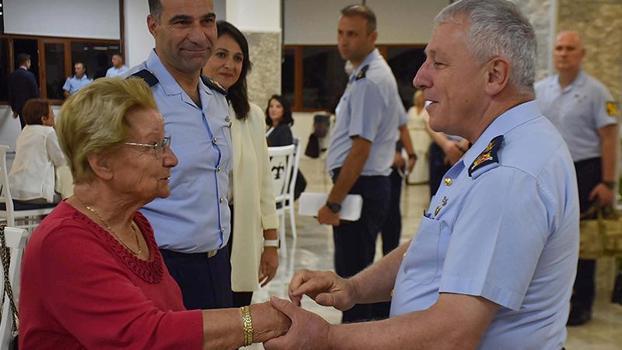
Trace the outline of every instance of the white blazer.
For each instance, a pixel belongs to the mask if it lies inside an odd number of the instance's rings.
[[[48,202],[52,202],[55,188],[55,167],[60,167],[66,163],[64,156],[60,148],[54,128],[42,125],[26,125],[19,135],[16,142],[16,155],[9,174],[9,184],[12,197],[18,200],[29,200],[41,198],[45,198]]]
[[[231,256],[232,278],[232,290],[238,292],[248,292],[260,289],[258,278],[261,254],[263,250],[263,229],[278,229],[278,218],[276,213],[275,200],[272,185],[273,180],[270,169],[267,146],[265,135],[265,117],[263,111],[256,105],[251,103],[249,114],[246,120],[242,121],[236,118],[234,110],[230,106],[229,113],[232,121],[231,132],[233,155],[232,185],[234,216],[233,231],[233,244]]]

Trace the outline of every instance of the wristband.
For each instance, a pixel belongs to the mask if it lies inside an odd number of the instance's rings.
[[[279,248],[280,246],[279,242],[280,243],[279,239],[269,240],[271,239],[264,239],[264,243],[263,246],[266,247],[272,247]]]

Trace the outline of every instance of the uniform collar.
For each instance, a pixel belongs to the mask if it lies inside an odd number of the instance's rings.
[[[540,116],[541,113],[535,100],[532,100],[518,105],[506,111],[496,118],[492,122],[472,146],[465,154],[463,158],[464,164],[469,167],[494,137],[505,134],[516,127],[536,118]]]
[[[81,77],[83,78],[78,78],[75,74],[73,77],[75,80],[80,81],[84,80],[88,80],[88,76],[85,74]]]
[[[354,70],[350,76],[350,81],[352,81],[366,65],[368,65],[373,61],[379,57],[381,56],[377,48],[376,48],[371,52],[370,52],[359,66]]]
[[[185,93],[178,83],[162,63],[157,54],[154,48],[145,62],[145,64],[147,69],[155,75],[158,79],[160,85],[164,91],[166,95],[174,95],[185,94]],[[206,88],[200,78],[199,80],[199,88],[204,92],[211,95],[213,93],[208,89]]]
[[[559,74],[555,75],[550,83],[551,85],[552,86],[556,88],[560,91],[568,91],[574,88],[575,87],[579,87],[583,85],[586,81],[587,79],[586,75],[583,70],[580,70],[577,75],[573,82],[569,84],[566,88],[562,89],[559,83]]]

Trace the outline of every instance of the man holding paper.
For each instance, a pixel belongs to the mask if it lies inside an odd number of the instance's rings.
[[[335,270],[340,277],[351,277],[373,263],[376,237],[386,216],[390,198],[390,182],[389,177],[394,156],[399,116],[406,113],[400,100],[395,79],[388,65],[375,47],[377,36],[375,15],[369,7],[362,5],[351,5],[342,10],[338,25],[338,49],[343,59],[351,61],[353,68],[347,87],[336,109],[336,124],[328,150],[327,165],[334,184],[326,203],[318,212],[318,222],[333,225],[333,234],[335,246]],[[353,222],[340,221],[341,205],[347,194],[360,194],[364,200],[360,219]],[[344,312],[342,322],[351,322],[374,319],[381,317],[383,311],[377,312],[375,305],[358,305]]]

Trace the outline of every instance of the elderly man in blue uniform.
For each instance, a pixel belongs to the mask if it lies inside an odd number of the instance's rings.
[[[230,233],[230,213],[228,204],[229,174],[231,170],[231,141],[227,103],[223,94],[214,86],[206,86],[200,78],[200,72],[211,54],[217,36],[214,9],[212,0],[149,0],[150,13],[147,19],[148,28],[155,39],[155,48],[144,63],[131,69],[128,74],[142,77],[150,84],[158,107],[164,118],[166,134],[172,138],[171,147],[180,162],[172,171],[170,180],[171,194],[168,198],[155,200],[141,209],[154,228],[155,237],[167,267],[181,289],[185,306],[189,309],[223,308],[232,306],[229,253],[226,248]]]
[[[290,283],[290,298],[297,304],[305,293],[321,304],[347,309],[355,303],[366,303],[392,299],[391,316],[388,320],[344,325],[330,325],[317,316],[281,299],[273,299],[272,304],[293,319],[288,335],[266,343],[267,349],[503,349],[562,349],[566,336],[566,322],[578,251],[579,210],[573,163],[563,138],[546,117],[542,116],[534,99],[535,57],[536,40],[533,28],[512,2],[504,0],[462,0],[446,7],[436,18],[432,37],[426,49],[427,58],[415,77],[414,84],[423,89],[432,129],[466,138],[473,146],[450,169],[424,215],[415,238],[354,277],[345,280],[331,272],[300,271]]]
[[[375,241],[386,216],[390,198],[390,183],[389,176],[393,159],[399,116],[405,112],[398,94],[396,81],[389,67],[375,47],[377,35],[375,14],[365,5],[352,5],[342,9],[338,25],[338,49],[342,57],[352,63],[353,69],[346,89],[336,109],[336,124],[328,150],[327,165],[334,183],[324,206],[318,211],[318,222],[333,225],[333,236],[335,247],[335,270],[341,277],[350,277],[372,264],[375,252]],[[360,219],[355,222],[340,222],[339,215],[341,204],[347,194],[360,194],[363,198],[363,206]],[[343,313],[342,322],[352,322],[383,317],[374,305],[357,305]]]
[[[565,31],[558,34],[553,55],[554,63],[558,73],[540,81],[535,86],[538,103],[544,115],[548,117],[561,133],[569,148],[576,170],[581,214],[585,212],[593,205],[604,207],[614,204],[615,194],[618,132],[617,119],[619,115],[617,103],[604,85],[581,69],[581,63],[585,55],[585,50],[578,32]],[[596,260],[588,259],[579,259],[576,279],[574,286],[568,325],[580,325],[590,321],[595,293],[595,278]]]
[[[86,86],[92,82],[92,79],[88,78],[86,74],[86,66],[81,62],[76,62],[74,65],[74,75],[67,78],[65,83],[63,86],[64,94],[65,98],[69,97],[69,96],[74,94],[82,88]]]

